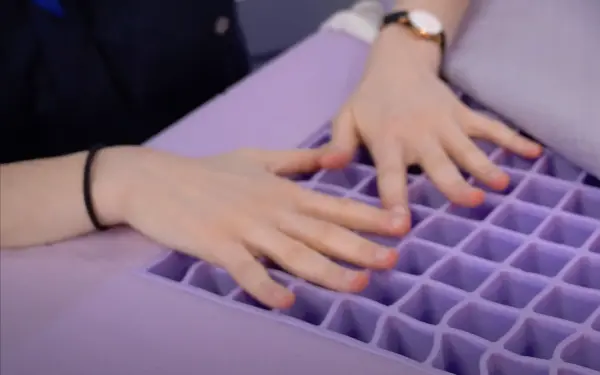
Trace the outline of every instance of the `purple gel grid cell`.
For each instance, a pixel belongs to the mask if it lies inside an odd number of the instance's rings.
[[[413,230],[420,226],[422,222],[432,214],[432,210],[421,207],[411,206],[408,208],[410,209],[411,221],[411,227]]]
[[[159,276],[172,281],[179,282],[183,280],[188,271],[198,260],[182,253],[173,251],[169,253],[161,260],[149,268],[149,273]]]
[[[571,213],[595,219],[600,220],[600,189],[588,189],[580,188],[575,191],[562,208],[564,210]]]
[[[412,231],[402,238],[356,232],[373,242],[396,248],[400,256],[394,268],[388,271],[372,271],[366,290],[353,294],[332,292],[291,275],[269,259],[260,259],[273,279],[293,291],[296,297],[294,305],[286,310],[273,310],[264,306],[239,287],[225,270],[175,251],[168,253],[146,270],[152,275],[169,281],[171,287],[195,290],[194,297],[225,301],[229,304],[320,335],[325,339],[338,341],[416,366],[430,374],[483,375],[576,375],[599,374],[600,296],[600,187],[576,167],[548,150],[540,160],[527,160],[485,142],[478,142],[481,148],[506,170],[512,181],[504,191],[494,191],[471,178],[472,183],[489,193],[481,207],[467,208],[451,204],[425,175],[409,174],[408,194]],[[375,171],[370,154],[363,147],[348,168],[292,177],[301,185],[334,197],[348,197],[381,209]],[[330,139],[329,130],[326,126],[304,147],[317,147]],[[360,267],[333,258],[337,264],[356,269]]]
[[[414,241],[408,241],[400,249],[400,257],[394,269],[404,273],[420,276],[426,272],[447,253],[439,247],[432,244]]]
[[[515,324],[518,318],[518,314],[514,312],[484,303],[476,302],[470,302],[464,306],[453,315],[447,324],[451,327],[466,332],[492,342],[496,342],[506,334]]]
[[[379,198],[379,194],[378,183],[376,176],[372,176],[374,177],[369,178],[365,184],[359,189],[359,193],[368,196],[368,197]],[[410,184],[410,181],[406,181],[409,182]]]
[[[503,271],[497,275],[493,281],[485,287],[481,294],[484,299],[503,305],[521,309],[527,306],[542,290],[546,284],[541,280],[525,275],[521,275],[507,271]]]
[[[600,335],[588,334],[590,335],[583,335],[568,345],[563,352],[562,358],[565,362],[577,365],[586,368],[600,372]]]
[[[468,254],[484,259],[495,262],[502,262],[508,258],[523,242],[523,238],[520,236],[491,229],[486,228],[477,233],[468,241],[463,245],[463,251]]]
[[[500,166],[518,170],[531,170],[537,160],[527,159],[515,154],[505,150],[504,150],[496,156],[491,160],[495,163]]]
[[[581,257],[566,273],[563,278],[567,283],[585,288],[594,289],[600,291],[600,257],[589,257]]]
[[[559,244],[574,247],[580,247],[587,241],[598,227],[598,222],[589,221],[576,218],[568,217],[561,215],[556,215],[548,222],[540,234],[540,238]]]
[[[475,224],[447,217],[439,216],[428,222],[427,225],[422,226],[414,231],[415,235],[422,239],[430,241],[448,247],[453,247],[457,245],[471,233],[476,228]]]
[[[379,194],[378,181],[376,176],[367,179],[363,186],[360,187],[358,191],[361,194],[370,197],[377,198],[377,200],[380,196]],[[407,185],[410,186],[415,181],[415,177],[408,175],[406,178]]]
[[[562,157],[548,152],[544,157],[536,171],[538,173],[564,180],[571,181],[577,180],[582,173],[581,169]]]
[[[189,277],[184,280],[188,285],[195,287],[216,295],[225,296],[232,292],[237,287],[236,283],[226,271],[212,266],[205,263],[194,267],[190,271]]]
[[[365,289],[358,294],[363,297],[371,300],[386,306],[390,306],[399,300],[407,294],[415,284],[412,280],[401,275],[389,272],[378,272],[372,274],[369,283]]]
[[[555,207],[570,189],[562,184],[557,184],[552,182],[534,178],[526,182],[522,190],[517,194],[517,198],[526,202],[550,208]]]
[[[600,294],[572,288],[557,286],[540,300],[534,308],[535,312],[541,314],[560,319],[570,321],[576,323],[582,323],[587,320],[596,309],[600,307]]]
[[[409,190],[409,202],[415,204],[435,209],[439,208],[448,203],[448,199],[429,181],[424,181],[419,184],[413,185]]]
[[[479,363],[482,356],[487,347],[478,342],[470,341],[459,335],[451,334],[445,334],[441,340],[441,349],[433,362],[434,367],[452,374],[459,375],[481,375]]]
[[[552,358],[557,346],[577,330],[573,328],[546,321],[529,318],[524,321],[520,326],[505,343],[505,348],[510,351],[518,355],[522,356],[548,360]]]
[[[349,166],[351,167],[341,170],[328,170],[324,171],[317,177],[319,182],[330,185],[336,186],[347,189],[351,189],[371,175],[371,171],[369,169],[358,166]]]
[[[432,279],[453,287],[469,292],[475,291],[493,272],[493,267],[474,258],[470,259],[466,257],[455,256],[445,262],[431,275]]]
[[[527,272],[533,273],[549,277],[553,277],[557,275],[575,255],[576,253],[548,243],[535,242],[527,245],[517,256],[512,262],[512,266]]]
[[[600,233],[598,233],[597,238],[596,238],[591,242],[589,246],[589,250],[590,252],[600,254]]]
[[[292,290],[296,297],[296,303],[289,309],[281,311],[283,314],[302,321],[311,325],[318,326],[322,324],[331,308],[332,305],[335,299],[332,295],[324,291],[322,291],[310,286],[299,285],[292,288]]]
[[[423,285],[402,304],[399,309],[400,312],[416,320],[426,324],[435,325],[439,324],[442,319],[448,311],[461,301],[462,295],[456,292],[448,291],[447,289],[430,285]]]
[[[452,215],[459,216],[468,219],[476,221],[482,221],[486,219],[499,205],[500,201],[489,196],[482,204],[476,207],[467,207],[461,206],[454,204],[449,205],[446,212]]]
[[[381,317],[382,311],[369,305],[364,305],[352,300],[346,300],[341,302],[327,327],[330,330],[350,338],[366,343],[370,342],[373,338],[378,320]]]
[[[530,234],[535,231],[549,214],[548,210],[542,209],[537,209],[533,207],[529,207],[516,203],[511,203],[509,202],[499,209],[497,214],[491,221],[491,223],[499,227],[524,234]]]
[[[487,366],[488,374],[493,375],[549,375],[550,371],[548,365],[542,364],[538,362],[531,362],[525,359],[505,356],[505,355],[494,354],[489,358]]]
[[[382,349],[410,359],[419,362],[424,362],[432,351],[434,342],[434,332],[411,324],[405,320],[395,316],[392,316],[386,320],[383,326],[382,333],[377,341],[377,346]]]

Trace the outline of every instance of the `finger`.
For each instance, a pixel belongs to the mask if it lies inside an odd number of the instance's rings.
[[[462,114],[463,121],[469,135],[474,137],[488,140],[497,144],[502,147],[522,156],[529,158],[536,158],[540,156],[543,151],[542,146],[521,135],[517,132],[498,120],[491,119],[480,113],[467,109]]]
[[[315,171],[320,169],[320,159],[325,151],[322,149],[293,149],[291,150],[255,150],[249,151],[254,159],[263,165],[269,172],[280,175],[286,175],[298,173],[306,173]]]
[[[460,173],[458,169],[448,156],[438,141],[430,140],[421,144],[419,150],[419,161],[424,171],[441,192],[451,201],[457,204],[470,207],[478,205],[482,203],[484,198],[481,190],[474,188],[467,183]]]
[[[298,240],[328,256],[367,268],[378,269],[390,269],[396,264],[398,255],[395,250],[372,242],[348,230],[328,222],[300,215],[284,215],[278,221],[280,230],[286,234]]]
[[[384,207],[388,208],[397,214],[404,216],[405,224],[410,226],[410,212],[408,208],[407,189],[407,167],[404,160],[402,143],[397,138],[386,136],[382,136],[377,141],[370,144],[370,149],[377,171],[377,181],[379,193]]]
[[[457,163],[464,169],[470,173],[476,178],[492,188],[499,190],[504,190],[509,183],[509,176],[501,169],[491,162],[485,153],[478,147],[461,131],[457,130],[447,134],[448,135],[444,142],[444,145],[450,156]]]
[[[325,221],[331,222],[353,230],[378,233],[378,234],[401,235],[405,233],[406,229],[406,215],[388,211],[357,201],[347,198],[340,198],[305,189],[299,188],[295,190],[294,199],[299,211],[307,215],[319,218]]]
[[[288,308],[294,303],[294,297],[293,293],[273,280],[269,275],[265,268],[252,256],[248,250],[243,247],[235,246],[235,250],[229,250],[220,262],[223,268],[227,270],[235,281],[246,291],[253,297],[265,305],[274,308],[279,308],[283,309]]]
[[[290,237],[278,230],[268,227],[256,227],[249,232],[245,239],[247,245],[258,249],[270,259],[278,264],[287,271],[309,281],[327,288],[339,291],[354,292],[364,289],[369,281],[366,272],[351,270],[336,264],[321,254],[311,249],[301,242]]]
[[[351,161],[360,143],[358,135],[356,131],[356,124],[350,107],[344,108],[333,122],[332,129],[332,140],[324,147],[327,151],[321,159],[321,165],[325,168],[331,169],[336,168],[341,168]]]

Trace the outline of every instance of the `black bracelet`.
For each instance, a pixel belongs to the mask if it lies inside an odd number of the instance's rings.
[[[93,164],[94,159],[97,154],[104,146],[102,145],[95,145],[89,149],[85,162],[83,180],[83,189],[84,201],[87,213],[91,221],[95,228],[99,231],[104,231],[109,229],[109,227],[101,224],[96,214],[94,207],[91,191],[91,171]]]

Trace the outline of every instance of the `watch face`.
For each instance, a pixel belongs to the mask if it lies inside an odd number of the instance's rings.
[[[442,33],[442,26],[439,20],[432,14],[426,11],[420,10],[414,10],[409,13],[408,17],[413,26],[418,29],[422,33],[428,35],[436,35]]]

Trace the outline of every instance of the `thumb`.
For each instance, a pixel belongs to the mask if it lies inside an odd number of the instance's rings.
[[[340,113],[333,123],[332,136],[331,142],[324,146],[325,154],[321,159],[321,163],[322,167],[330,169],[343,167],[351,161],[359,145],[359,138],[356,131],[354,117],[350,108],[346,106]]]
[[[321,168],[320,161],[326,151],[325,149],[295,149],[282,151],[270,150],[264,150],[256,151],[256,160],[260,163],[270,172],[279,175],[288,175],[300,173],[307,173],[316,171]]]

